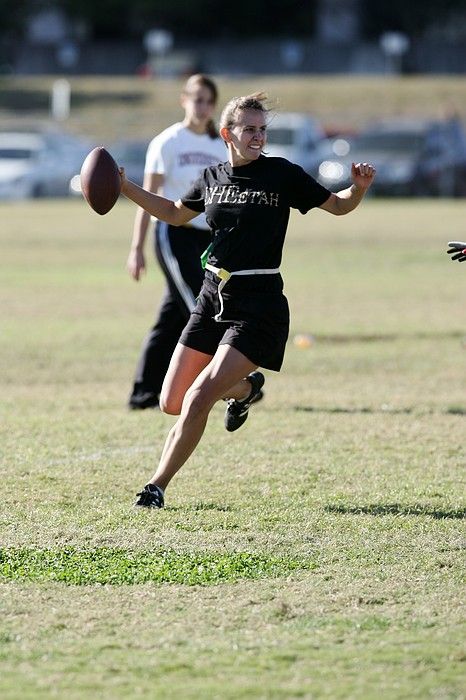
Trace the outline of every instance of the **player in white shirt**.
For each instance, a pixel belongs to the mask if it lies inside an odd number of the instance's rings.
[[[143,344],[128,405],[133,409],[143,409],[157,406],[162,383],[174,349],[193,308],[204,277],[200,257],[211,241],[211,233],[203,213],[184,226],[175,227],[155,219],[155,250],[157,259],[166,278],[167,286],[157,317]],[[216,84],[207,76],[196,74],[188,79],[181,96],[181,104],[185,113],[183,121],[170,126],[152,140],[147,151],[144,179],[144,188],[175,201],[182,196],[205,168],[226,160],[226,149],[216,130],[213,117],[218,95]],[[151,218],[143,209],[138,208],[135,219],[131,247],[127,263],[130,274],[137,282],[146,268],[144,245]]]

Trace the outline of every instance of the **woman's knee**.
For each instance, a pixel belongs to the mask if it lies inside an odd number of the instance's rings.
[[[159,406],[161,411],[167,414],[174,415],[179,415],[182,411],[191,415],[196,415],[210,410],[211,406],[214,402],[210,401],[208,392],[199,387],[195,388],[191,387],[182,397],[173,392],[162,390],[159,400]]]
[[[162,390],[159,399],[159,407],[162,412],[171,415],[178,415],[181,413],[182,403],[183,399],[176,396]]]
[[[216,400],[211,400],[210,392],[204,390],[200,387],[196,388],[191,388],[186,394],[183,404],[183,413],[189,418],[194,419],[200,415],[208,414]]]

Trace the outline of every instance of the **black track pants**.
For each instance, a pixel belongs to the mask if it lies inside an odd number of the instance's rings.
[[[148,392],[159,394],[173,351],[194,307],[196,298],[199,293],[205,273],[201,266],[200,257],[211,241],[211,232],[190,227],[175,227],[162,222],[157,222],[155,230],[155,251],[157,259],[166,278],[167,286],[154,325],[150,330],[144,341],[137,367],[132,395]]]

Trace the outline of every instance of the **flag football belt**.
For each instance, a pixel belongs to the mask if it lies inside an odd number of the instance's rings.
[[[231,277],[236,276],[261,275],[264,274],[275,274],[279,273],[279,268],[269,269],[264,269],[242,270],[230,272],[222,268],[218,268],[208,263],[206,263],[204,268],[214,273],[220,280],[218,287],[218,293],[220,305],[220,310],[214,317],[214,321],[222,321],[221,315],[222,315],[224,306],[221,292]]]

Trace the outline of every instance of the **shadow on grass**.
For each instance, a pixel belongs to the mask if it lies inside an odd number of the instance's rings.
[[[72,94],[71,99],[72,106],[84,106],[88,104],[94,104],[99,103],[106,104],[117,103],[134,104],[143,101],[146,97],[145,93],[138,91],[126,92],[114,92],[94,93],[80,92],[75,90]]]
[[[361,334],[317,334],[313,336],[317,342],[342,344],[347,343],[361,343],[384,342],[390,342],[398,340],[409,339],[427,340],[434,339],[451,339],[462,338],[464,335],[464,331],[453,330],[451,331],[422,331],[410,333],[383,333]]]
[[[0,92],[0,108],[16,112],[18,111],[37,110],[49,110],[50,106],[50,92],[43,90],[23,90],[9,89],[3,87]]]
[[[394,408],[387,406],[375,407],[341,407],[337,406],[329,407],[305,406],[295,406],[293,410],[307,412],[341,414],[410,414],[415,410],[411,407],[401,408]]]
[[[447,414],[454,415],[466,415],[466,407],[460,406],[450,406],[450,407],[446,409],[445,413]]]
[[[15,112],[34,110],[41,111],[39,110],[49,111],[50,107],[50,90],[32,89],[28,90],[23,87],[22,89],[4,88],[0,89],[0,108]],[[136,91],[129,92],[125,91],[119,92],[115,91],[111,92],[93,93],[81,92],[76,89],[72,91],[71,102],[73,107],[81,107],[90,104],[113,104],[117,103],[130,104],[135,104],[144,100],[146,95],[142,92]]]
[[[365,406],[359,407],[353,407],[331,406],[327,407],[317,406],[294,406],[294,411],[333,414],[374,414],[397,415],[407,415],[415,413],[425,415],[430,415],[435,413],[439,413],[447,415],[466,415],[466,407],[460,406],[450,406],[443,410],[436,411],[427,408],[416,410],[412,407],[397,408],[386,405],[378,407],[369,407]]]
[[[211,511],[226,512],[230,512],[234,509],[230,505],[226,504],[219,504],[213,503],[199,502],[192,505],[180,506],[166,506],[164,510],[173,512],[178,511],[186,512],[189,511]]]
[[[420,504],[406,505],[395,503],[393,504],[372,504],[365,506],[349,506],[338,504],[332,504],[324,506],[325,512],[334,513],[356,515],[370,515],[374,516],[397,515],[408,515],[427,516],[436,519],[466,519],[466,508],[454,509],[429,508]]]

